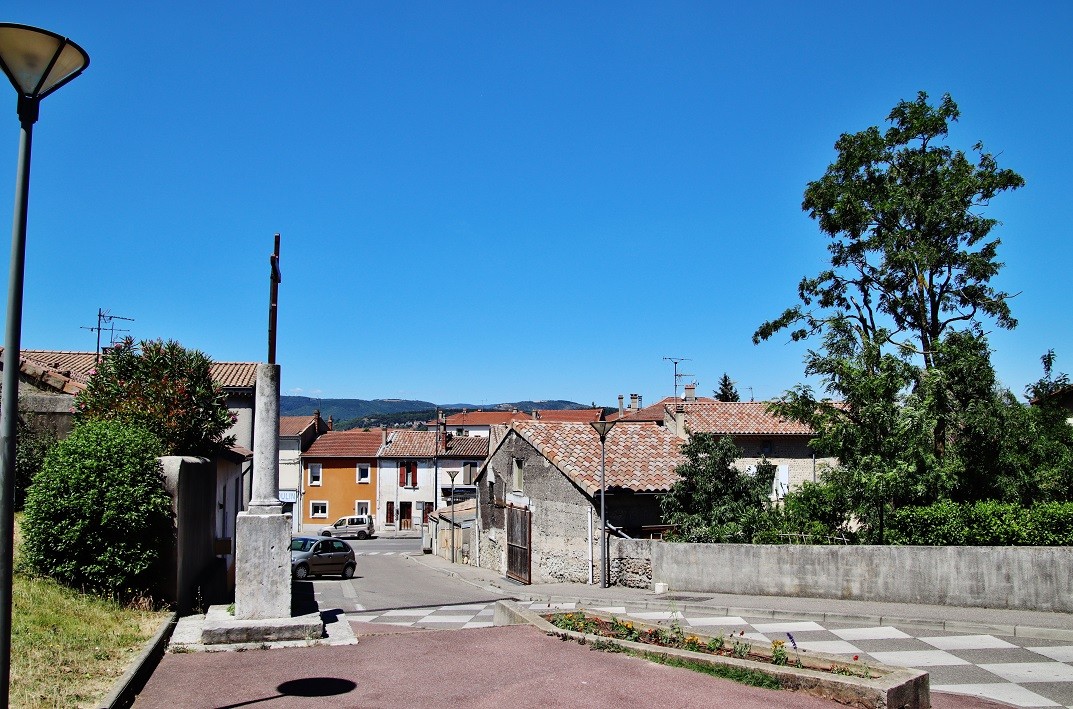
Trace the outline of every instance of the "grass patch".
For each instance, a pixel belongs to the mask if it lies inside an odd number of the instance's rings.
[[[631,654],[642,657],[650,661],[673,667],[678,667],[730,680],[751,686],[770,689],[781,689],[781,682],[776,678],[755,670],[716,664],[712,664],[649,652],[638,652],[626,650]]]
[[[16,561],[12,593],[13,604],[12,617],[10,704],[16,707],[71,707],[92,705],[104,696],[118,677],[120,677],[169,613],[125,607],[116,601],[78,592],[63,586],[50,579],[34,577]],[[16,519],[15,551],[19,544],[18,523]]]

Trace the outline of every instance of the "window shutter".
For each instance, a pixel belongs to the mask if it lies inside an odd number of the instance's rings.
[[[407,483],[407,464],[403,463],[399,463],[399,487],[405,487]]]

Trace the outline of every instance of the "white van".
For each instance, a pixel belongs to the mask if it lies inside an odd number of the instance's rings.
[[[359,539],[366,539],[373,536],[375,528],[371,515],[356,515],[341,518],[332,525],[321,529],[320,535],[327,537],[355,537]]]

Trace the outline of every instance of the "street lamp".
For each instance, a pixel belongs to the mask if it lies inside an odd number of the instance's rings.
[[[606,437],[615,424],[615,421],[594,421],[589,424],[594,428],[599,436],[601,445],[600,494],[601,538],[601,569],[600,574],[601,588],[607,588],[609,571],[608,556],[608,546],[606,516],[606,486],[605,481],[606,459]]]
[[[0,22],[0,66],[18,93],[17,111],[21,127],[14,206],[5,337],[4,343],[2,392],[0,396],[0,705],[8,705],[10,681],[10,660],[14,489],[19,370],[26,227],[33,123],[38,120],[40,100],[79,75],[89,64],[88,54],[79,46],[58,34],[29,26]]]

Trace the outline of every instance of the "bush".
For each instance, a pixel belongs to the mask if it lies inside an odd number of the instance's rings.
[[[1073,545],[1073,503],[1065,502],[1040,503],[1029,507],[994,501],[959,504],[948,501],[941,501],[928,506],[900,508],[892,515],[888,529],[888,542],[895,544],[936,546],[947,545],[982,546],[1061,546]]]
[[[32,415],[20,415],[17,421],[14,509],[21,512],[25,504],[26,492],[33,478],[40,469],[49,449],[56,444],[57,438],[54,432],[38,425]]]
[[[23,520],[23,559],[33,570],[72,587],[115,593],[124,596],[155,593],[164,551],[171,542],[171,504],[163,484],[159,441],[146,429],[114,421],[91,421],[77,427],[67,438],[52,448],[28,491]]]
[[[211,378],[211,359],[199,351],[186,349],[174,341],[142,341],[137,347],[130,337],[107,350],[97,370],[93,372],[85,388],[76,398],[76,415],[79,421],[98,419],[126,421],[146,428],[160,440],[165,455],[187,455],[211,457],[222,448],[234,442],[234,437],[224,438],[224,434],[235,420],[227,408],[223,391]]]

